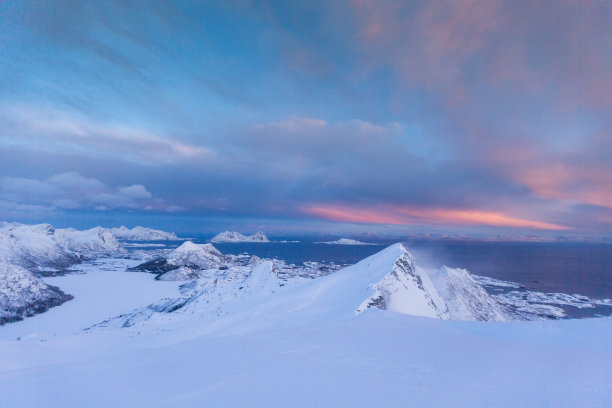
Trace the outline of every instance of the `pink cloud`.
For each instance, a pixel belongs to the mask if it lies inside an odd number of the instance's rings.
[[[500,212],[481,210],[476,209],[472,210],[405,206],[386,206],[362,207],[339,205],[315,205],[305,207],[301,209],[303,213],[319,218],[335,221],[378,224],[413,225],[433,224],[446,225],[481,226],[514,227],[529,228],[547,230],[566,230],[571,228],[558,224],[515,217]]]
[[[472,81],[479,81],[494,89],[505,82],[512,81],[512,86],[528,93],[547,88],[557,95],[551,102],[558,109],[573,109],[580,106],[598,109],[612,106],[612,72],[609,68],[612,49],[612,37],[609,32],[610,6],[606,1],[576,2],[546,2],[516,3],[488,0],[429,1],[419,8],[412,3],[354,0],[352,4],[361,42],[360,46],[364,66],[372,70],[389,64],[408,86],[419,86],[444,93],[443,99],[453,105],[465,100],[479,97]]]

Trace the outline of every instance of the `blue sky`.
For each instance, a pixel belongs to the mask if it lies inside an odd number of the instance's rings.
[[[83,225],[144,223],[182,230],[231,227],[292,232],[366,232],[457,231],[488,235],[509,232],[543,234],[609,233],[612,226],[612,5],[607,1],[514,3],[493,0],[427,1],[355,1],[317,1],[139,2],[13,1],[0,4],[0,210],[6,220]]]

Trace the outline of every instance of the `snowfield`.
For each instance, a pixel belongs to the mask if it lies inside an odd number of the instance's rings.
[[[438,270],[423,270],[402,244],[393,245],[345,269],[316,263],[288,265],[281,261],[221,254],[213,245],[186,242],[172,251],[163,249],[122,252],[84,260],[76,267],[79,273],[42,278],[25,269],[15,272],[22,278],[0,287],[6,291],[44,292],[46,285],[54,285],[75,298],[36,316],[0,327],[0,406],[5,407],[102,407],[301,406],[538,407],[612,406],[612,317],[571,320],[545,320],[559,304],[581,307],[609,302],[576,295],[530,293],[517,284],[471,275],[467,270],[444,267]],[[491,295],[484,286],[505,288],[507,292]]]

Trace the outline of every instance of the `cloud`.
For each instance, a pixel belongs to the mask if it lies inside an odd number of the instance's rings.
[[[0,116],[0,144],[41,151],[71,153],[97,157],[104,155],[153,166],[176,162],[211,158],[212,153],[209,149],[158,135],[153,132],[149,132],[131,127],[119,125],[102,124],[68,112],[24,106],[12,106],[5,103]]]
[[[51,206],[21,203],[8,200],[0,199],[0,212],[4,220],[18,219],[21,220],[32,220],[38,217],[48,217],[54,214],[55,208]]]
[[[379,206],[369,207],[364,207],[329,205],[304,206],[301,210],[306,214],[320,218],[333,221],[375,224],[422,225],[434,224],[452,226],[488,226],[505,227],[526,228],[548,230],[567,230],[571,228],[557,224],[514,217],[503,213],[476,209],[428,208]]]
[[[0,42],[9,44],[0,56],[0,65],[6,68],[0,78],[0,165],[2,201],[62,210],[181,211],[195,216],[212,215],[297,218],[301,222],[320,217],[301,208],[348,209],[352,217],[382,222],[557,227],[609,230],[612,223],[610,115],[612,93],[610,73],[612,3],[602,0],[575,2],[476,0],[287,2],[269,1],[207,2],[194,9],[188,2],[158,3],[145,7],[112,0],[105,2],[51,2],[7,7]]]
[[[143,185],[133,185],[125,187],[120,187],[118,190],[119,194],[123,195],[123,196],[132,198],[137,199],[148,199],[152,198],[152,194],[148,191],[146,189]]]
[[[532,99],[536,90],[541,94],[553,90],[557,99],[552,103],[561,103],[564,107],[580,105],[598,109],[612,107],[612,84],[609,80],[609,52],[612,48],[612,40],[609,35],[609,20],[612,10],[608,1],[595,1],[584,3],[534,1],[528,5],[491,0],[462,0],[450,2],[439,0],[424,2],[380,2],[365,0],[351,1],[360,33],[365,66],[373,68],[383,64],[391,64],[399,76],[413,85],[421,85],[441,94],[447,101],[469,103],[479,98],[480,84],[495,88],[509,95],[513,91],[503,88],[508,83],[523,93],[523,99]]]
[[[6,176],[0,178],[0,198],[6,207],[11,207],[11,212],[31,212],[52,211],[58,209],[64,210],[93,209],[104,211],[112,209],[141,209],[176,212],[179,208],[175,205],[167,204],[162,200],[156,199],[142,184],[137,184],[115,188],[110,187],[95,178],[88,178],[74,172],[55,174],[45,180],[41,180]]]

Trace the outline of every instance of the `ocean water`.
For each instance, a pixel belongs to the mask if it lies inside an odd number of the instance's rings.
[[[568,243],[504,242],[424,240],[423,240],[403,242],[415,257],[418,264],[428,267],[438,268],[443,265],[465,268],[474,274],[521,283],[530,291],[582,294],[597,299],[612,298],[612,244],[590,243]],[[381,250],[394,242],[381,242],[377,245],[352,246],[317,244],[308,240],[297,242],[247,243],[220,243],[214,244],[221,252],[231,254],[246,253],[262,257],[282,259],[289,263],[300,263],[306,261],[332,262],[345,265],[355,263]],[[195,238],[194,242],[205,243],[206,238]]]
[[[434,266],[446,265],[465,268],[474,274],[521,283],[530,291],[555,292],[586,295],[592,298],[612,298],[612,245],[595,243],[546,243],[524,242],[414,241],[406,243],[417,258],[427,265]]]

